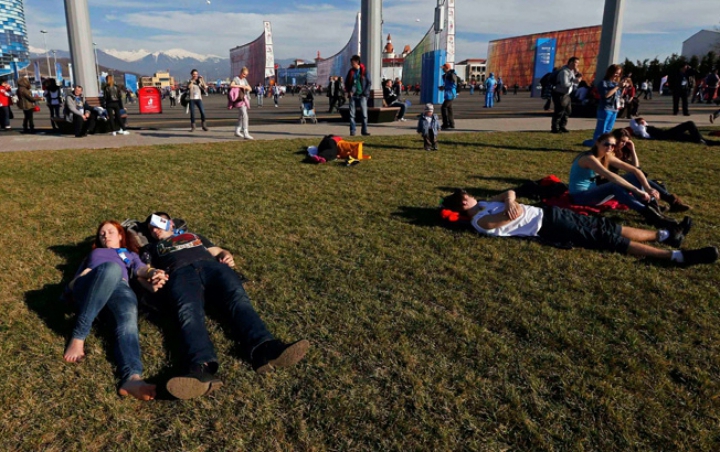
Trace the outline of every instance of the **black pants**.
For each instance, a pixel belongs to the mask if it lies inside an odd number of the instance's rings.
[[[328,112],[331,113],[335,107],[335,103],[336,104],[338,100],[337,96],[333,96],[335,95],[329,97],[329,102],[330,104]]]
[[[673,114],[678,114],[679,110],[679,104],[682,100],[682,110],[684,115],[689,115],[688,106],[688,95],[687,91],[682,91],[678,92],[673,92],[672,97],[673,95]]]
[[[34,120],[33,118],[34,114],[34,110],[33,109],[29,109],[27,110],[23,110],[24,115],[23,124],[23,131],[34,131],[35,127],[34,126]]]
[[[453,100],[444,100],[444,101],[441,107],[442,119],[442,128],[455,128],[455,124],[453,110]]]
[[[170,98],[169,96],[170,106],[172,107],[176,106],[176,101],[175,97],[171,96]]]
[[[91,111],[91,112],[87,120],[83,120],[83,116],[73,114],[73,123],[75,136],[78,137],[84,136],[88,132],[92,133],[94,132],[97,115],[96,111]]]
[[[552,117],[551,126],[551,131],[557,131],[561,129],[565,129],[568,122],[568,119],[572,112],[571,105],[571,97],[570,95],[553,92],[552,94],[552,98],[554,106],[554,112]]]
[[[436,149],[437,147],[438,142],[437,137],[433,131],[434,130],[430,129],[427,135],[423,135],[424,145],[424,149],[427,150],[432,149]]]
[[[538,232],[538,236],[548,241],[556,243],[565,243],[570,242],[574,246],[590,249],[605,250],[626,254],[631,240],[621,236],[622,227],[605,217],[600,217],[581,215],[570,210],[557,207],[544,207],[543,211],[542,226]]]
[[[123,128],[121,121],[120,108],[120,103],[116,101],[108,101],[106,104],[106,108],[108,112],[108,119],[112,132],[116,132]]]
[[[670,141],[700,143],[705,142],[710,145],[718,145],[720,142],[711,140],[704,139],[693,121],[686,121],[670,129],[666,130],[651,126],[647,126],[647,131],[652,139]]]

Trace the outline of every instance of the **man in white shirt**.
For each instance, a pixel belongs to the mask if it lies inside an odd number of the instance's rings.
[[[606,218],[580,215],[569,210],[556,207],[548,207],[538,208],[517,203],[514,190],[506,191],[485,202],[479,202],[464,190],[456,189],[453,194],[444,198],[442,203],[445,208],[470,218],[471,225],[481,234],[498,237],[537,237],[543,241],[553,243],[570,243],[574,246],[592,249],[612,251],[631,255],[672,261],[685,266],[715,262],[718,258],[718,248],[713,246],[692,250],[665,250],[641,243],[654,241],[666,244],[675,248],[679,247],[692,226],[692,221],[687,217],[672,230],[664,230],[655,231],[621,226]]]
[[[703,137],[693,121],[687,121],[669,129],[662,129],[649,125],[644,118],[640,117],[630,121],[629,128],[632,133],[632,135],[647,139],[684,142],[688,142],[710,146],[716,146],[720,145],[720,141],[707,139]]]

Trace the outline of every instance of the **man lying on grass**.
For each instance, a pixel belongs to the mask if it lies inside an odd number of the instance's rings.
[[[666,250],[640,243],[655,241],[676,248],[680,246],[692,224],[689,216],[672,229],[662,229],[657,231],[621,226],[606,218],[579,215],[569,210],[556,207],[538,208],[517,203],[514,191],[510,190],[493,197],[487,202],[479,202],[462,189],[456,189],[453,194],[444,198],[442,203],[445,208],[469,217],[474,228],[482,234],[499,237],[538,237],[546,241],[558,243],[571,242],[574,246],[586,248],[612,251],[627,254],[671,261],[684,266],[715,262],[718,258],[718,249],[712,246],[691,250]]]
[[[220,366],[205,324],[205,304],[216,306],[229,321],[233,334],[238,338],[245,354],[258,374],[269,372],[275,368],[294,365],[304,357],[309,347],[307,339],[287,345],[273,337],[251,304],[240,277],[231,267],[235,267],[233,255],[228,251],[216,246],[204,237],[190,232],[175,231],[170,215],[158,211],[146,220],[147,227],[156,242],[150,244],[150,255],[154,266],[165,271],[170,276],[160,293],[166,296],[180,325],[181,342],[188,366],[188,374],[172,378],[167,383],[167,392],[180,399],[188,399],[204,395],[221,386],[222,382],[214,376]]]

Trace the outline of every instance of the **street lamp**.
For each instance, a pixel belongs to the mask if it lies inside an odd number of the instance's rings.
[[[99,68],[98,64],[97,47],[97,43],[93,42],[94,52],[95,56],[96,76],[95,76],[98,86],[98,90],[102,89],[101,88],[99,78]]]
[[[55,73],[55,77],[56,81],[58,79],[57,64],[56,55],[56,51],[54,50],[52,50],[54,63]]]
[[[47,71],[48,77],[49,77],[51,73],[50,71],[49,58],[49,54],[46,42],[46,34],[49,32],[46,30],[40,30],[41,34],[42,33],[45,50],[46,56],[46,61],[47,67],[48,73]]]

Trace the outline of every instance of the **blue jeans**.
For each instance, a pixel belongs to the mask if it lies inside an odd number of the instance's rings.
[[[210,303],[222,309],[222,314],[230,322],[233,333],[239,340],[246,357],[251,358],[253,350],[259,345],[273,338],[252,306],[238,274],[228,266],[215,261],[198,261],[173,271],[163,290],[168,296],[179,322],[183,351],[189,364],[217,363],[217,357],[205,325],[205,302]]]
[[[494,93],[493,93],[489,91],[487,93],[486,91],[485,102],[485,107],[490,108],[492,108],[494,105]]]
[[[361,127],[361,134],[368,134],[367,125],[367,97],[361,96],[356,96],[354,95],[350,97],[349,103],[350,125],[350,133],[355,135],[356,131],[356,123],[355,119],[356,115],[356,110],[358,103],[361,108],[361,118],[362,122]]]
[[[617,111],[602,109],[597,109],[597,119],[596,128],[593,137],[593,141],[596,141],[602,134],[606,133],[611,132],[614,126],[618,112]]]
[[[191,118],[191,124],[195,124],[195,114],[194,109],[196,105],[198,109],[201,116],[201,121],[205,121],[206,120],[204,108],[203,103],[201,99],[197,100],[190,100],[189,102],[189,106]]]
[[[118,372],[123,382],[132,375],[142,375],[143,367],[141,363],[137,317],[137,297],[126,281],[122,279],[122,269],[117,263],[106,263],[98,266],[85,275],[77,279],[73,288],[73,292],[77,313],[76,324],[71,338],[83,340],[89,335],[93,322],[102,310],[103,315],[107,315],[114,329],[114,355],[118,368]]]
[[[610,182],[593,187],[589,190],[573,193],[571,195],[572,203],[580,205],[593,206],[597,205],[605,199],[612,195],[619,202],[636,211],[643,211],[647,206],[639,200],[625,188]],[[635,174],[629,173],[622,177],[628,182],[637,187],[642,188]]]

